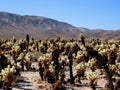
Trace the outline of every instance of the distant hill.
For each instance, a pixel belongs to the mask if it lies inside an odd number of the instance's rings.
[[[64,22],[62,22],[48,18],[39,16],[32,16],[26,15],[22,16],[22,15],[13,14],[5,12],[0,12],[0,38],[12,38],[14,35],[17,38],[25,38],[26,34],[30,34],[32,36],[36,38],[42,38],[40,39],[47,38],[61,37],[66,38],[68,39],[73,38],[77,39],[80,33],[84,33],[87,38],[97,38],[104,39],[102,38],[109,39],[120,39],[120,32],[119,30],[115,31],[109,30],[101,30],[103,29],[95,30],[90,30],[86,28],[80,28],[76,27]]]

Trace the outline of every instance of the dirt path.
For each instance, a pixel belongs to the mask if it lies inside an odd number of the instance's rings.
[[[39,78],[39,74],[36,70],[36,72],[32,71],[28,71],[26,72],[21,72],[21,74],[22,80],[21,80],[15,84],[15,85],[12,90],[38,90],[36,89],[37,87],[36,84],[37,86],[36,82],[33,81],[37,78]]]
[[[21,72],[21,74],[22,80],[16,83],[15,84],[15,85],[12,90],[52,90],[50,88],[50,84],[49,84],[45,81],[41,81],[38,83],[34,80],[38,80],[40,77],[39,76],[39,72],[37,71],[33,72],[35,71],[27,71],[25,72]],[[65,85],[67,89],[68,90],[92,90],[87,84],[87,80],[81,80],[82,82],[82,84],[74,85],[68,85],[70,84],[66,85]],[[104,87],[105,84],[102,84],[106,82],[105,81],[104,79],[99,79],[98,82],[97,89],[95,90],[100,90],[100,87]]]
[[[49,88],[52,86],[51,85],[45,81],[44,81],[36,82],[36,79],[38,81],[40,79],[39,72],[37,71],[24,71],[25,72],[21,72],[21,76],[22,80],[18,81],[20,82],[15,83],[14,88],[13,86],[12,90],[53,90]],[[74,85],[68,84],[64,86],[68,89],[65,90],[93,90],[87,85],[87,81],[88,80],[84,79],[80,81],[82,81],[82,84]],[[95,90],[101,90],[102,87],[106,87],[104,86],[106,82],[106,80],[102,78],[101,77],[98,81],[97,85],[98,84],[96,87],[98,88]],[[34,65],[36,69],[37,70],[37,68],[38,68],[36,63],[34,63]],[[66,77],[70,76],[69,75],[69,74],[70,73],[66,74]]]

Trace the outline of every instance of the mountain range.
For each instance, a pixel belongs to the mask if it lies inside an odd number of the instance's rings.
[[[53,19],[48,18],[40,16],[21,15],[15,14],[4,12],[0,12],[0,38],[12,38],[13,36],[17,38],[25,38],[26,34],[28,34],[36,38],[42,39],[58,37],[62,37],[67,39],[71,39],[72,38],[77,39],[79,38],[79,34],[82,33],[87,37],[85,38],[91,39],[89,38],[106,39],[120,39],[120,30],[107,30],[99,29],[91,30],[86,28],[80,27],[76,27],[67,23],[58,21]]]

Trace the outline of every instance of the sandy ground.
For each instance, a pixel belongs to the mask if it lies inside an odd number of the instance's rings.
[[[12,90],[37,90],[36,87],[37,84],[33,81],[37,78],[39,78],[39,73],[38,72],[28,71],[26,72],[21,72],[21,80],[19,82],[15,83],[15,84]]]
[[[51,89],[52,85],[47,83],[46,81],[39,81],[38,83],[39,78],[40,80],[39,73],[38,71],[23,71],[25,72],[21,72],[21,80],[19,82],[15,83],[12,90],[53,90]],[[82,84],[78,84],[74,85],[68,84],[64,86],[68,89],[66,90],[92,90],[87,83],[87,80],[85,79],[83,79],[81,80]],[[97,83],[97,89],[95,90],[100,90],[104,87],[105,87],[106,80],[104,78],[100,78]],[[104,90],[106,90],[105,88]]]
[[[21,72],[21,77],[20,81],[17,81],[19,82],[13,84],[13,86],[12,90],[52,90],[51,87],[53,86],[45,81],[41,81],[40,78],[38,70],[37,72],[38,67],[37,66],[37,62],[34,62],[33,65],[35,66],[36,70],[37,71],[30,70],[32,71],[27,71]],[[66,88],[66,90],[92,90],[89,86],[87,82],[86,78],[82,79],[81,80],[82,84],[76,83],[76,85],[67,84],[63,86],[67,87]],[[108,90],[106,89],[101,89],[106,87],[105,86],[107,82],[104,77],[105,76],[100,76],[99,80],[98,78],[97,87],[96,85],[97,89],[95,90]],[[66,78],[69,78],[69,72],[70,71],[66,72]]]

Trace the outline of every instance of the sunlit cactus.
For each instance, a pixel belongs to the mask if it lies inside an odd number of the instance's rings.
[[[79,36],[80,41],[84,46],[85,44],[85,39],[84,34],[81,33]]]
[[[15,81],[15,77],[14,73],[16,72],[15,69],[15,67],[13,65],[11,68],[9,64],[7,67],[8,68],[2,69],[1,73],[2,77],[2,79],[3,83],[7,83],[8,87],[10,87],[13,81],[14,82]],[[4,89],[4,86],[3,87]]]
[[[85,62],[83,62],[79,63],[78,65],[76,65],[75,69],[77,80],[80,84],[81,82],[80,78],[83,77],[84,77],[84,73],[86,69],[86,65]]]
[[[67,55],[69,52],[71,45],[71,43],[69,42],[67,42],[64,47],[65,49],[65,54]]]
[[[98,82],[98,87],[96,87],[97,83],[97,81],[101,79],[102,78],[101,77],[106,76],[102,79],[107,79],[108,81],[108,85],[107,89],[115,90],[114,89],[113,87],[118,88],[119,84],[115,84],[118,83],[117,79],[120,75],[120,41],[118,40],[107,40],[93,39],[89,39],[85,40],[85,36],[82,34],[80,34],[79,40],[73,39],[69,40],[61,38],[57,38],[40,40],[35,38],[30,38],[29,34],[27,34],[25,39],[14,39],[16,38],[10,39],[0,39],[0,82],[0,87],[8,85],[9,86],[6,78],[2,78],[6,75],[1,74],[2,73],[6,71],[6,68],[8,64],[10,69],[14,65],[18,66],[16,65],[20,64],[19,72],[20,74],[20,68],[22,73],[24,70],[28,71],[33,71],[33,68],[31,68],[36,62],[37,60],[38,66],[34,66],[35,71],[37,72],[36,68],[37,69],[39,70],[40,79],[39,77],[40,82],[44,82],[49,83],[53,85],[55,89],[62,85],[66,86],[68,85],[67,83],[73,84],[74,87],[79,81],[80,85],[84,86],[84,81],[86,81],[86,77],[87,78],[89,86],[87,87],[92,87],[94,90],[99,87],[99,83]],[[16,73],[15,73],[9,76],[14,79],[11,79],[10,82],[14,81]],[[96,71],[100,71],[100,77]],[[114,84],[113,80],[114,79],[114,77],[116,79]],[[87,69],[91,69],[91,72],[87,72],[90,71]],[[15,68],[17,71],[16,67]]]
[[[87,72],[87,75],[88,83],[93,90],[97,89],[96,88],[95,86],[97,85],[97,80],[99,77],[98,73],[96,72]]]
[[[86,60],[85,59],[84,57],[85,57],[83,52],[82,51],[78,51],[77,54],[76,58],[75,56],[75,62],[77,63],[79,63]]]
[[[112,75],[113,76],[117,74],[117,65],[109,65],[109,68]]]
[[[74,42],[72,43],[70,48],[72,53],[76,53],[74,54],[77,55],[77,53],[80,49],[77,43],[78,42]]]
[[[97,68],[97,60],[94,58],[93,58],[89,60],[87,64],[88,67],[93,71],[95,71]]]

